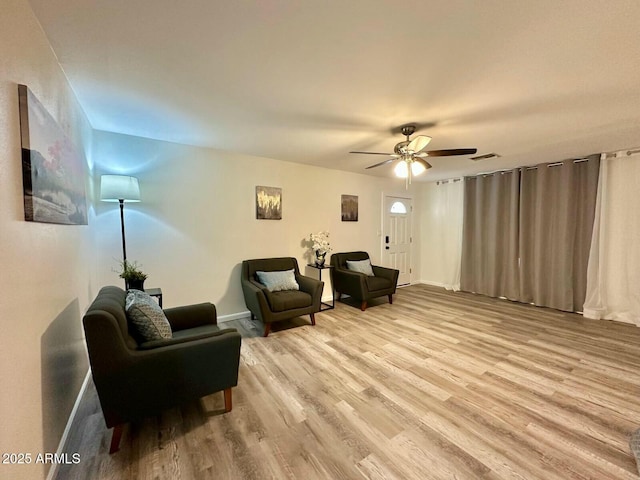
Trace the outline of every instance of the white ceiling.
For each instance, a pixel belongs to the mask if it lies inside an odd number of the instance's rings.
[[[640,0],[409,0],[402,2],[375,0],[233,0],[29,0],[93,128],[357,172],[392,176],[392,166],[363,170],[385,157],[348,154],[352,150],[390,152],[402,136],[391,133],[393,128],[412,121],[424,126],[418,132],[434,137],[428,149],[476,147],[479,153],[498,152],[502,158],[475,163],[466,157],[430,158],[433,168],[420,178],[433,180],[507,167],[580,157],[593,153],[640,146]]]

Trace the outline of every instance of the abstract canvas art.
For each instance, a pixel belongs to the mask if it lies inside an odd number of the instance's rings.
[[[358,196],[352,195],[341,195],[341,217],[342,221],[358,221]]]
[[[277,220],[282,220],[282,189],[277,187],[256,186],[256,219]]]
[[[24,197],[25,220],[37,222],[76,225],[87,225],[87,212],[85,182],[85,161],[54,119],[25,84],[18,87],[22,152],[23,187]]]

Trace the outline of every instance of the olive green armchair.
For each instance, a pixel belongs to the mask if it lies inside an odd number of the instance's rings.
[[[245,302],[252,315],[264,324],[264,337],[268,336],[272,323],[304,315],[310,315],[311,324],[315,326],[315,313],[320,311],[322,293],[324,282],[300,274],[297,261],[294,257],[255,259],[242,261],[241,281]],[[265,284],[260,282],[257,272],[282,272],[291,270],[300,289],[292,290],[270,291]]]
[[[366,310],[368,301],[376,297],[387,296],[390,304],[393,304],[393,295],[396,291],[399,270],[373,265],[371,266],[373,275],[367,275],[347,268],[347,261],[357,261],[370,260],[368,253],[361,251],[354,252],[336,253],[331,256],[330,262],[333,267],[331,271],[332,283],[337,300],[340,300],[342,294],[346,294],[358,300],[362,311]]]

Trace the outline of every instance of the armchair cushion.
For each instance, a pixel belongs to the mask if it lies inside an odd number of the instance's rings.
[[[368,276],[375,276],[369,259],[364,260],[346,260],[346,265],[348,269],[357,272],[362,273]]]
[[[169,321],[160,307],[149,295],[142,291],[133,289],[127,292],[125,303],[125,309],[128,321],[131,323],[134,334],[138,337],[141,342],[145,342],[172,338],[172,331]]]
[[[312,296],[305,292],[293,290],[287,290],[289,291],[265,292],[271,308],[275,312],[281,312],[294,309],[310,307],[313,302]]]
[[[299,285],[296,281],[294,268],[290,270],[282,271],[256,271],[256,276],[259,282],[267,287],[270,292],[286,291],[291,290],[299,290]]]

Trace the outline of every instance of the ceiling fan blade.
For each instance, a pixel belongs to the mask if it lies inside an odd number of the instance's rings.
[[[414,157],[413,161],[421,164],[427,169],[432,168],[432,165],[422,158],[416,157]]]
[[[428,136],[423,135],[419,135],[412,140],[410,142],[407,146],[406,149],[414,152],[418,152],[425,148],[428,145],[432,138]]]
[[[369,169],[381,166],[392,162],[395,161],[395,158],[391,158],[382,162],[366,167],[366,169]]]
[[[426,152],[426,156],[431,157],[449,156],[474,154],[478,152],[476,148],[464,148],[462,149],[453,149],[435,150],[424,152],[418,155],[422,157]]]
[[[352,151],[348,153],[359,154],[365,154],[380,155],[391,156],[395,154],[390,153],[369,152],[359,151]]]

